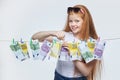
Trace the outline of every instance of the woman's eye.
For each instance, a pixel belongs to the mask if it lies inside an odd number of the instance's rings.
[[[75,22],[81,22],[79,20],[75,20]]]
[[[72,22],[72,20],[69,20],[69,22]]]

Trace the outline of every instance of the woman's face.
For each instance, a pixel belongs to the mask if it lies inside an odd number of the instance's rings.
[[[70,14],[69,17],[69,26],[71,30],[73,33],[74,34],[76,35],[79,34],[82,26],[83,20],[80,15],[73,13],[75,14]]]

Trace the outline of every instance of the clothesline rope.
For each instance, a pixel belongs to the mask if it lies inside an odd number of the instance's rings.
[[[116,40],[120,39],[119,36],[118,38],[114,38],[102,39],[105,40]]]
[[[113,40],[120,40],[120,37],[116,37],[118,38],[111,38],[101,39],[104,40],[108,41]],[[13,40],[0,40],[0,42],[11,42]],[[22,41],[29,42],[31,41],[25,40]]]

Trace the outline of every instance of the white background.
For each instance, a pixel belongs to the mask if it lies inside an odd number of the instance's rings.
[[[53,80],[54,74],[54,70],[56,65],[56,61],[52,61],[46,60],[43,62],[39,60],[34,61],[32,58],[28,59],[23,62],[21,62],[17,60],[12,52],[9,47],[13,38],[16,40],[20,40],[21,39],[29,41],[31,37],[35,32],[47,30],[62,30],[64,27],[66,19],[66,11],[67,7],[76,5],[77,4],[83,4],[87,6],[91,13],[99,36],[103,39],[119,38],[120,36],[120,31],[119,33],[120,27],[120,8],[119,10],[120,5],[118,4],[120,4],[119,0],[94,0],[96,1],[90,0],[0,0],[0,80]],[[104,53],[104,68],[102,80],[118,80],[120,79],[119,75],[120,69],[120,64],[119,59],[120,53],[119,49],[120,45],[120,40],[118,39],[116,40],[107,40],[107,44]]]

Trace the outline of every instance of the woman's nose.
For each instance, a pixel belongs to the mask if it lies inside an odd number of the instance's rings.
[[[73,26],[77,24],[74,22],[71,23],[72,27]]]

